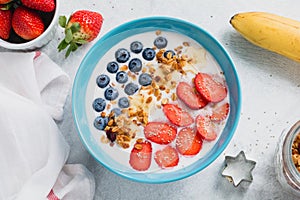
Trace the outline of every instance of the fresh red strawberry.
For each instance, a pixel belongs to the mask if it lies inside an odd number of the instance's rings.
[[[11,28],[12,12],[9,10],[2,10],[0,9],[0,38],[3,39],[8,39],[10,34]]]
[[[185,127],[179,131],[176,141],[176,148],[180,154],[189,156],[198,154],[202,147],[202,143],[203,143],[201,138],[196,132],[193,128],[187,127]]]
[[[165,168],[177,166],[179,162],[179,158],[178,153],[176,149],[170,146],[167,146],[162,149],[155,152],[154,159],[158,165],[159,166],[162,168]]]
[[[61,27],[65,28],[65,33],[66,35],[63,41],[59,44],[58,49],[60,51],[68,47],[66,54],[67,58],[71,52],[76,50],[79,46],[88,42],[90,42],[95,39],[98,35],[102,26],[103,20],[103,18],[101,14],[96,12],[84,10],[80,10],[75,12],[70,16],[69,22],[65,16],[61,16],[59,19],[59,23]]]
[[[53,0],[21,0],[22,4],[27,7],[33,9],[46,12],[50,12],[54,11],[55,7],[55,1]]]
[[[173,124],[179,126],[187,126],[191,125],[194,121],[194,120],[190,115],[189,113],[183,110],[178,105],[172,104],[165,104],[163,107],[163,111],[166,116],[170,121]]]
[[[177,130],[176,128],[169,124],[161,122],[149,122],[144,129],[144,134],[146,138],[153,142],[160,144],[168,144],[170,143],[176,138]]]
[[[194,81],[194,82],[196,89],[207,101],[212,102],[219,102],[225,98],[227,94],[227,90],[225,86],[221,83],[214,79],[210,74],[202,73],[198,73],[195,78]]]
[[[212,115],[210,117],[211,120],[217,122],[219,122],[225,119],[226,119],[227,116],[229,112],[229,103],[223,103],[225,104],[217,105],[216,104],[216,108],[215,106],[212,111]]]
[[[188,107],[195,110],[195,109],[199,109],[202,108],[207,105],[207,101],[201,97],[198,93],[195,92],[195,88],[185,82],[180,82],[177,86],[176,91],[178,98],[184,102]]]
[[[0,4],[7,4],[11,2],[13,0],[0,0]]]
[[[211,141],[216,139],[217,135],[216,131],[215,131],[213,123],[210,119],[210,118],[205,116],[199,115],[196,119],[196,123],[197,133],[204,139],[208,141]]]
[[[42,20],[40,16],[35,12],[34,11],[24,7],[17,7],[14,12],[12,18],[12,26],[17,35],[21,37],[26,40],[30,40],[35,38],[41,35],[44,31],[44,25]]]
[[[151,164],[152,152],[152,147],[151,143],[147,141],[143,141],[141,142],[137,141],[134,145],[132,149],[130,154],[130,158],[129,163],[133,169],[140,171],[143,171],[148,170]]]

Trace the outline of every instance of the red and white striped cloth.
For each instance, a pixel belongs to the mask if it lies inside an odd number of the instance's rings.
[[[51,190],[47,197],[48,199],[49,200],[61,200],[54,194],[53,190]]]

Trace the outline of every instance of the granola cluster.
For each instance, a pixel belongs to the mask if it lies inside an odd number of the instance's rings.
[[[144,126],[148,123],[148,117],[152,106],[154,106],[160,110],[161,106],[177,99],[177,95],[174,91],[177,85],[176,78],[173,77],[175,72],[185,75],[186,71],[183,69],[186,64],[193,61],[185,55],[181,55],[183,46],[189,46],[190,43],[184,42],[182,46],[175,47],[175,56],[170,52],[165,55],[166,49],[160,49],[156,54],[157,65],[149,62],[141,68],[143,73],[148,72],[152,77],[152,81],[151,85],[145,86],[141,86],[137,94],[133,96],[129,96],[130,107],[122,110],[122,112],[119,116],[115,116],[114,113],[109,113],[107,117],[104,111],[102,115],[109,118],[108,125],[104,128],[107,137],[103,136],[100,140],[104,143],[109,143],[113,146],[115,141],[120,147],[125,149],[130,147],[130,142],[136,137],[136,133],[139,131],[139,127]],[[128,76],[133,80],[136,80],[136,74],[128,72]],[[128,65],[124,65],[119,69],[124,70],[128,69]]]
[[[176,55],[172,55],[172,53],[171,52],[167,52],[166,57],[165,55],[166,49],[162,49],[156,54],[157,62],[162,64],[159,66],[162,66],[168,70],[167,72],[172,72],[170,71],[176,70],[181,73],[183,74],[187,74],[186,73],[183,68],[187,63],[187,62],[191,62],[191,60],[190,58],[189,60],[187,55],[180,55],[181,53],[182,46],[180,46],[175,49],[176,53]]]

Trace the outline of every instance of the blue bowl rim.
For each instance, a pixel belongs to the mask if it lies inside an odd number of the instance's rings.
[[[115,28],[111,30],[98,40],[91,48],[87,53],[83,59],[77,71],[74,81],[72,91],[72,111],[73,119],[75,123],[77,132],[81,140],[85,147],[92,156],[107,169],[112,172],[120,176],[128,179],[134,181],[145,183],[157,184],[171,182],[180,180],[189,177],[202,170],[208,166],[214,161],[215,161],[228,145],[231,140],[236,129],[239,121],[241,109],[241,101],[242,103],[240,83],[235,67],[231,58],[225,49],[213,36],[203,29],[191,23],[181,19],[171,17],[161,16],[154,16],[152,17],[146,17],[133,20],[120,25]],[[95,49],[99,48],[100,44],[112,36],[124,31],[136,24],[146,22],[148,21],[164,21],[180,23],[193,28],[205,35],[205,36],[215,44],[224,55],[231,67],[232,72],[235,79],[237,94],[237,102],[235,115],[236,117],[233,123],[227,138],[214,154],[206,160],[205,164],[198,168],[179,176],[167,179],[142,179],[135,177],[129,175],[120,171],[114,170],[110,168],[107,164],[102,162],[93,151],[84,137],[81,133],[79,119],[80,115],[76,111],[76,95],[78,95],[79,84],[78,79],[85,66],[84,65],[92,54]],[[211,51],[210,53],[215,57]]]

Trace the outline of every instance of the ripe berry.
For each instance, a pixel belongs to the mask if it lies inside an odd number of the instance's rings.
[[[46,12],[50,12],[54,11],[55,7],[55,1],[53,0],[21,0],[22,4],[27,7],[32,9],[41,11]]]
[[[129,83],[125,86],[124,90],[127,95],[132,95],[137,92],[138,89],[138,85],[134,83]]]
[[[69,56],[71,52],[75,51],[82,45],[92,41],[97,37],[101,29],[103,21],[103,18],[101,14],[96,12],[85,10],[78,10],[71,15],[69,19],[64,16],[59,16],[59,25],[63,28],[66,35],[64,39],[60,42],[58,46],[58,50],[61,51],[67,48],[65,57]]]
[[[22,38],[26,40],[31,40],[38,37],[39,36],[43,33],[45,28],[41,17],[37,12],[28,8],[22,6],[18,6],[15,10],[12,17],[12,27],[16,34]]]
[[[109,83],[110,82],[110,78],[106,75],[104,74],[102,74],[98,76],[96,80],[97,85],[101,88],[105,88]]]
[[[125,48],[122,48],[118,49],[115,53],[115,57],[117,61],[117,62],[122,63],[124,63],[128,61],[130,57],[130,53]]]
[[[151,84],[152,82],[152,78],[150,74],[146,73],[142,73],[139,77],[138,81],[140,85],[145,86],[147,86]]]
[[[150,61],[154,59],[156,53],[155,52],[152,48],[148,48],[144,49],[144,50],[142,54],[143,58],[148,61]]]
[[[171,50],[168,50],[164,52],[164,57],[167,58],[172,58],[175,54],[175,52]]]
[[[5,39],[5,40],[9,38],[11,30],[12,13],[11,10],[1,10],[1,6],[0,8],[0,22],[1,20],[0,27],[0,37],[1,39]]]
[[[135,42],[132,42],[130,46],[130,50],[134,53],[138,53],[137,54],[141,52],[143,48],[143,44],[142,43],[138,41],[133,41]]]
[[[130,103],[129,102],[128,98],[124,97],[120,98],[118,102],[118,106],[121,108],[128,108]]]
[[[137,58],[133,58],[129,63],[129,70],[132,72],[139,72],[142,68],[142,64],[141,60]]]
[[[94,100],[93,103],[93,107],[96,112],[100,112],[104,110],[106,106],[106,101],[102,98],[98,98]]]
[[[95,128],[99,129],[100,130],[104,130],[108,123],[108,118],[106,117],[97,116],[94,121],[94,124]]]
[[[165,48],[167,46],[167,42],[168,43],[166,38],[164,37],[158,36],[160,37],[157,37],[154,41],[154,45],[159,49]]]
[[[128,80],[128,76],[126,72],[124,71],[119,71],[116,75],[116,80],[117,82],[122,84],[127,82]]]
[[[114,113],[114,116],[119,116],[121,113],[121,109],[119,108],[114,108],[110,111]]]
[[[111,61],[113,62],[109,62],[107,65],[107,71],[110,73],[115,73],[119,70],[119,66],[117,62]]]
[[[105,98],[110,101],[115,100],[118,96],[119,95],[118,91],[114,88],[110,86],[110,87],[107,88],[104,93]]]

